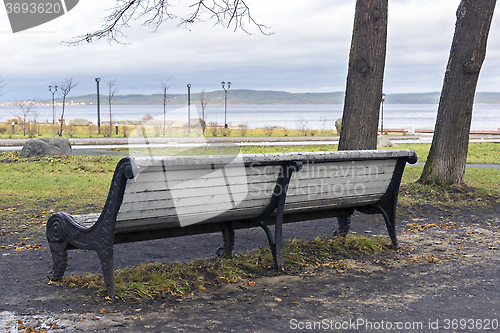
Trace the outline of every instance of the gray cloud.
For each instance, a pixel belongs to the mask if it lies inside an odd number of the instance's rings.
[[[49,98],[48,85],[72,76],[80,83],[73,93],[79,95],[95,92],[95,76],[105,79],[116,78],[120,94],[135,93],[158,93],[160,88],[159,82],[171,76],[171,93],[185,93],[187,83],[191,83],[194,91],[220,89],[220,80],[233,81],[233,88],[283,90],[295,92],[320,91],[340,91],[345,89],[348,56],[354,16],[354,0],[273,1],[255,0],[252,6],[252,12],[256,19],[271,26],[272,36],[252,35],[218,26],[210,22],[195,24],[188,29],[177,26],[177,21],[165,22],[155,34],[149,28],[140,26],[139,22],[125,32],[129,45],[109,45],[104,40],[72,48],[60,42],[97,29],[110,2],[82,1],[69,13],[53,21],[23,33],[11,34],[5,11],[0,10],[0,43],[2,50],[0,57],[0,73],[8,84],[1,100]],[[385,87],[385,93],[440,91],[454,29],[455,13],[459,0],[405,0],[389,3],[389,27]],[[489,40],[488,52],[479,83],[478,91],[497,91],[500,84],[500,40],[497,36],[500,31],[500,25],[494,17]]]

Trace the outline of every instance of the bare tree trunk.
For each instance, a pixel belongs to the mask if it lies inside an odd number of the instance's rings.
[[[356,0],[356,11],[350,51],[348,73],[340,139],[338,150],[376,149],[379,113],[381,101],[386,54],[388,7],[388,0]]]
[[[109,88],[108,100],[109,108],[110,119],[109,122],[109,137],[111,137],[113,132],[112,117],[112,105],[115,99],[115,94],[117,93],[118,89],[115,88],[116,84],[116,79],[113,79],[106,82]]]
[[[63,130],[64,116],[65,108],[65,104],[66,98],[71,91],[78,83],[74,83],[72,76],[71,78],[67,78],[62,82],[59,85],[60,88],[59,93],[63,98],[62,112],[61,117],[61,121],[60,130],[58,134],[60,136],[62,136]]]
[[[166,134],[166,105],[169,101],[168,95],[169,83],[172,77],[170,77],[164,82],[165,81],[161,81],[161,86],[163,97],[163,113],[164,117],[163,122],[163,136],[167,135]]]
[[[200,122],[202,129],[203,133],[205,133],[206,125],[207,125],[205,116],[205,110],[208,103],[208,98],[205,94],[205,90],[204,88],[200,94],[200,103],[202,111],[202,116]]]
[[[474,97],[480,71],[485,57],[487,41],[496,0],[462,0],[457,10],[457,19],[454,35],[440,99],[432,144],[423,172],[419,181],[424,183],[431,182],[450,185],[462,183],[465,170]]]
[[[60,121],[61,121],[60,130],[58,134],[61,138],[63,131],[64,117],[65,107],[65,103],[66,95],[63,95],[62,110],[61,118]]]

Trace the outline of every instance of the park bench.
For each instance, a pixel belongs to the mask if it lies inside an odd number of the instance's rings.
[[[120,160],[115,170],[106,202],[101,214],[71,215],[61,212],[54,213],[48,220],[46,233],[53,259],[53,281],[62,278],[67,266],[67,251],[73,249],[84,249],[96,251],[100,260],[108,295],[114,300],[113,257],[114,244],[205,233],[222,232],[224,245],[217,250],[219,255],[231,255],[234,244],[234,230],[258,226],[264,228],[276,265],[284,267],[282,251],[282,224],[324,218],[337,217],[339,224],[338,234],[346,235],[349,230],[350,217],[355,210],[369,214],[380,213],[384,218],[393,246],[397,247],[396,228],[396,209],[398,192],[401,178],[406,163],[416,163],[417,157],[413,150],[374,150],[370,151],[349,151],[203,156],[161,156],[127,157]],[[273,236],[268,226],[275,224]]]

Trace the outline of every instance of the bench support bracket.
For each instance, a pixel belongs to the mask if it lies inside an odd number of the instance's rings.
[[[270,203],[261,215],[256,219],[259,226],[261,226],[266,233],[275,263],[279,268],[283,268],[284,266],[282,243],[283,243],[282,236],[282,229],[284,208],[288,186],[293,172],[298,171],[302,168],[303,164],[301,161],[294,161],[290,162],[282,163],[280,171]],[[264,220],[274,212],[276,210],[275,225],[275,230],[274,241],[270,230],[264,221]]]
[[[75,221],[71,215],[61,212],[55,213],[51,215],[47,223],[46,229],[47,238],[51,251],[53,259],[53,273],[50,278],[55,281],[61,279],[67,267],[67,250],[76,248],[81,249],[93,250],[97,253],[100,260],[108,296],[114,301],[115,297],[113,270],[113,254],[114,236],[116,219],[122,200],[127,180],[134,177],[133,165],[130,158],[124,158],[118,164],[115,170],[111,184],[107,200],[102,213],[92,227],[88,228],[81,226]]]
[[[231,256],[234,248],[235,236],[234,228],[233,227],[231,222],[223,222],[225,223],[220,223],[220,225],[222,232],[224,244],[217,249],[217,254],[219,257],[226,256]]]
[[[337,231],[334,232],[333,236],[340,236],[345,237],[348,233],[350,229],[350,224],[351,216],[353,212],[353,210],[348,211],[344,210],[342,210],[340,216],[337,217],[338,223],[339,226]]]

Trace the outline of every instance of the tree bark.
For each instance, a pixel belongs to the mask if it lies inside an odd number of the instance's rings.
[[[446,185],[459,184],[463,183],[463,178],[465,171],[474,98],[479,74],[485,57],[487,41],[496,0],[462,0],[456,12],[457,20],[448,63],[445,74],[431,148],[422,174],[419,181],[426,183],[434,183]]]
[[[349,63],[341,131],[339,146],[338,150],[349,150],[376,149],[379,114],[381,101],[386,54],[388,7],[388,0],[357,0],[355,18],[349,58]]]

